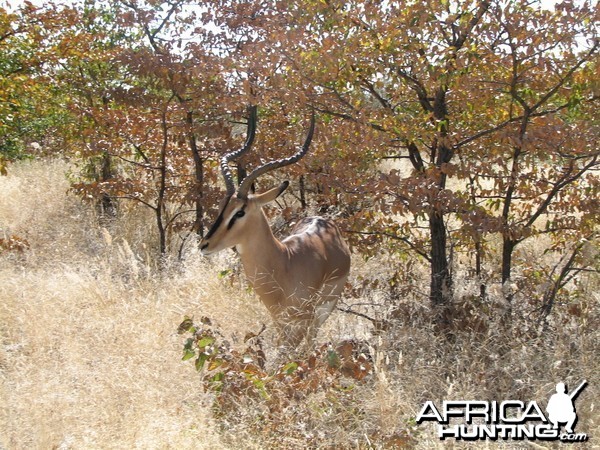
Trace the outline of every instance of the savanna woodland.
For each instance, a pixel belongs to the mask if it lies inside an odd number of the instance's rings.
[[[600,278],[599,11],[595,1],[477,0],[406,1],[332,0],[89,0],[1,1],[0,14],[0,449],[212,448],[344,448],[519,447],[524,443],[502,438],[498,442],[439,440],[436,423],[415,421],[425,401],[464,400],[546,402],[560,381],[573,388],[586,378],[588,385],[577,398],[578,432],[588,433],[587,449],[598,445]],[[288,355],[278,352],[271,319],[250,287],[234,251],[203,258],[197,246],[217,215],[224,190],[218,160],[244,143],[249,106],[257,106],[258,124],[254,147],[231,168],[238,179],[263,162],[292,155],[302,140],[314,111],[317,126],[309,153],[299,162],[258,179],[256,188],[263,191],[290,179],[290,189],[265,209],[276,236],[286,236],[301,218],[318,214],[336,221],[352,251],[352,272],[335,311],[319,332],[312,352]],[[529,441],[546,449],[559,443]]]

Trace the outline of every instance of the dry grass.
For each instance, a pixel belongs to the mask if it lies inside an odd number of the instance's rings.
[[[192,264],[175,277],[150,275],[142,257],[136,256],[131,247],[143,248],[143,242],[129,243],[94,224],[93,214],[67,194],[68,184],[64,175],[66,164],[59,162],[25,163],[12,167],[9,177],[0,178],[0,188],[3,194],[0,204],[0,233],[20,236],[29,242],[29,251],[2,255],[0,267],[0,443],[8,449],[97,448],[216,448],[222,445],[211,419],[210,400],[201,391],[193,369],[181,362],[181,337],[175,333],[184,313],[226,314],[231,327],[247,328],[258,318],[253,308],[220,292],[217,279],[203,264]],[[236,311],[243,313],[238,321]]]
[[[142,210],[124,210],[122,217],[108,229],[100,227],[92,211],[67,193],[66,163],[60,161],[26,162],[11,166],[9,177],[0,177],[0,239],[15,235],[28,243],[30,249],[0,253],[0,448],[11,449],[303,448],[307,443],[318,448],[381,448],[408,445],[420,448],[442,447],[429,426],[414,427],[410,424],[425,400],[476,399],[535,399],[544,404],[558,380],[573,384],[586,377],[590,384],[578,401],[579,429],[592,436],[587,446],[597,445],[600,423],[593,409],[599,399],[600,377],[597,285],[589,284],[589,296],[579,302],[579,314],[570,314],[558,308],[545,330],[526,318],[527,304],[516,310],[512,327],[501,326],[491,305],[473,305],[467,281],[461,287],[461,299],[455,327],[442,333],[435,329],[417,295],[396,301],[390,328],[376,337],[368,320],[337,312],[326,324],[320,339],[336,341],[351,336],[368,342],[375,370],[363,383],[347,382],[350,388],[315,391],[264,424],[264,407],[259,400],[247,401],[245,414],[224,417],[213,414],[213,394],[203,392],[201,380],[190,362],[181,362],[183,338],[175,332],[184,315],[211,316],[235,347],[247,331],[257,331],[268,318],[257,300],[241,288],[238,278],[219,280],[217,270],[230,266],[232,260],[216,260],[211,265],[192,252],[185,262],[161,273],[152,268],[152,225]],[[376,272],[390,263],[386,259],[355,264],[354,275]],[[367,302],[390,303],[389,294],[382,290],[365,293]],[[488,447],[516,448],[521,444],[500,441]],[[410,431],[411,439],[393,439]],[[470,444],[456,443],[460,449]]]

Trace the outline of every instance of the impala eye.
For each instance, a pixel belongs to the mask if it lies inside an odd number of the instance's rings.
[[[242,217],[245,215],[245,211],[243,209],[236,212],[231,219],[227,227],[228,230],[232,228],[234,224],[237,219]]]

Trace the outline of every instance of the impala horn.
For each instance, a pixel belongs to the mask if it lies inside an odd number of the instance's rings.
[[[250,150],[254,140],[256,132],[257,112],[257,105],[247,107],[249,115],[247,123],[247,127],[246,140],[242,148],[226,154],[220,159],[220,167],[226,186],[227,194],[230,198],[235,192],[235,186],[231,170],[228,163],[240,157]]]
[[[295,154],[287,158],[271,161],[264,164],[253,170],[247,177],[242,180],[238,190],[238,196],[242,198],[247,197],[249,191],[252,185],[257,178],[266,173],[279,168],[290,165],[300,160],[308,152],[310,144],[314,134],[315,126],[315,113],[313,109],[309,130],[304,143]]]

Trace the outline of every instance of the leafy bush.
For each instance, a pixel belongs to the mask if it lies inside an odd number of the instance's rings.
[[[214,395],[213,412],[225,430],[242,424],[246,432],[261,435],[281,446],[281,440],[291,439],[317,446],[324,440],[330,438],[327,428],[328,423],[339,432],[339,424],[347,434],[345,445],[368,436],[391,445],[407,445],[413,441],[414,435],[409,430],[389,436],[372,424],[359,398],[361,387],[373,382],[373,362],[368,345],[355,340],[345,340],[337,344],[323,344],[307,356],[295,358],[278,357],[279,361],[269,368],[263,347],[262,330],[258,334],[250,333],[244,339],[245,348],[240,352],[231,345],[210,318],[202,317],[197,324],[192,318],[186,317],[179,327],[178,332],[189,336],[183,346],[183,360],[194,360],[196,370],[200,372],[204,390]]]

